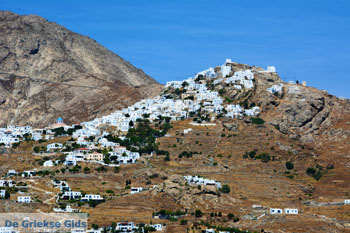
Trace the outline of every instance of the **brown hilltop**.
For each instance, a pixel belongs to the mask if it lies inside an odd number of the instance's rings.
[[[45,126],[58,116],[62,116],[66,121],[70,122],[90,119],[128,105],[157,93],[160,86],[157,82],[142,71],[90,38],[71,31],[55,23],[38,16],[30,15],[21,16],[7,11],[0,11],[0,20],[0,125],[9,124],[29,124],[37,126]]]

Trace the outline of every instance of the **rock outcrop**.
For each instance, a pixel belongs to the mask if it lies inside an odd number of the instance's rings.
[[[187,207],[194,206],[200,204],[208,206],[212,205],[214,206],[219,204],[224,205],[228,203],[233,203],[237,201],[226,195],[222,195],[214,186],[193,186],[188,184],[187,185],[182,176],[177,175],[173,175],[161,184],[157,185],[152,191],[152,194],[155,195],[163,194],[171,197],[175,202]]]

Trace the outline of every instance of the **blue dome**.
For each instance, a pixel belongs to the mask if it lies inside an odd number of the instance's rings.
[[[56,123],[63,123],[63,120],[60,116],[58,119],[57,117]]]

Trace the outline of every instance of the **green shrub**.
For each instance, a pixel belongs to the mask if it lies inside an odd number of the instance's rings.
[[[223,187],[219,189],[220,192],[225,193],[230,193],[230,187],[229,186],[225,184],[226,185],[221,186]]]
[[[250,158],[254,158],[256,154],[256,151],[250,151],[248,154]]]
[[[285,165],[288,170],[292,170],[294,168],[294,164],[290,161],[289,161],[285,163]]]
[[[262,119],[258,117],[252,117],[250,118],[253,124],[255,124],[260,125],[265,123],[266,122]]]
[[[202,211],[197,209],[195,212],[195,217],[197,217],[198,218],[203,216],[203,212]]]
[[[257,157],[256,155],[256,159],[261,159],[262,162],[267,163],[271,160],[271,156],[267,153],[263,153],[259,154]]]
[[[33,149],[33,150],[35,153],[39,153],[40,151],[40,147],[39,146],[35,146]]]
[[[164,159],[164,161],[170,161],[170,156],[167,154]]]

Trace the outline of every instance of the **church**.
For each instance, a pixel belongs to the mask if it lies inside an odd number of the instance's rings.
[[[53,129],[67,126],[64,122],[62,118],[60,117],[59,116],[54,124],[52,124],[51,128]]]

